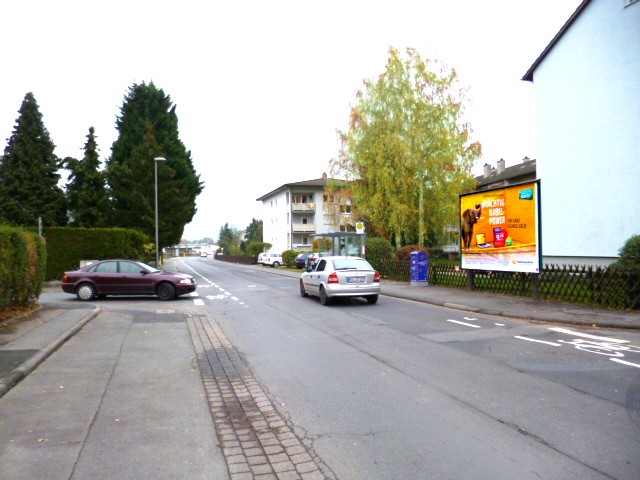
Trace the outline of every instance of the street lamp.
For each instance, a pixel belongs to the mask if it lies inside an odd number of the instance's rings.
[[[159,244],[158,221],[158,189],[157,170],[157,166],[159,161],[166,161],[165,157],[154,157],[154,172],[155,194],[155,238],[156,260],[156,268],[159,268]]]

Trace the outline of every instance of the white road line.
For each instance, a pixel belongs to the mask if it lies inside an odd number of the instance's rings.
[[[189,294],[193,297],[195,297],[199,296],[198,292],[196,291],[192,292]]]
[[[240,300],[236,297],[232,296],[231,299],[235,301],[239,301]]]
[[[201,299],[194,299],[194,304],[197,305],[204,305],[204,301]]]
[[[504,327],[506,325],[503,323],[495,323],[495,325],[500,327]]]
[[[463,322],[450,319],[447,319],[448,322],[450,322],[466,326],[474,328],[482,328],[478,325],[476,325]]]
[[[464,317],[463,316],[464,320],[470,321],[474,321],[478,320],[477,318],[469,317]]]
[[[618,359],[619,358],[610,358],[610,360],[621,364],[638,368],[640,368],[640,364],[637,364],[630,362]]]
[[[541,343],[553,346],[558,346],[558,347],[562,346],[561,344],[545,341],[535,339],[522,336],[515,336],[514,338],[532,342]]]
[[[548,329],[556,332],[568,334],[574,336],[592,339],[606,342],[621,343],[629,343],[629,341],[600,336],[593,335],[584,333],[576,332],[572,330],[563,328],[555,327],[549,327]]]

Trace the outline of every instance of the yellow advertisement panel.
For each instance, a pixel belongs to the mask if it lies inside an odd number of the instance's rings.
[[[462,268],[471,269],[539,273],[541,253],[539,242],[539,181],[497,189],[460,195],[461,241],[461,250]]]

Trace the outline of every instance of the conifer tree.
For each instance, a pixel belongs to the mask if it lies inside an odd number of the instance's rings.
[[[33,93],[29,92],[24,97],[12,135],[8,140],[0,166],[0,222],[21,226],[37,226],[39,216],[43,219],[44,225],[55,226],[65,225],[67,221],[66,199],[63,190],[57,186],[61,175],[58,174],[59,160],[54,153],[55,147],[43,122],[41,114]]]
[[[202,191],[203,185],[193,166],[191,155],[179,138],[176,106],[172,104],[170,97],[152,83],[146,83],[132,85],[125,97],[116,125],[119,135],[112,147],[112,154],[107,163],[107,179],[113,206],[111,223],[115,226],[140,229],[154,239],[155,227],[155,204],[154,157],[164,157],[166,161],[157,162],[158,177],[159,233],[160,247],[179,243],[185,226],[191,221],[196,212],[195,199]]]
[[[84,149],[84,158],[80,161],[70,157],[65,158],[65,166],[70,171],[69,180],[67,184],[67,195],[72,225],[87,228],[104,227],[107,223],[110,205],[106,189],[104,174],[100,169],[100,163],[94,127],[90,127]]]

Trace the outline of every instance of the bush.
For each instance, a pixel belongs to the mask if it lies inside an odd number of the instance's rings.
[[[640,268],[640,235],[632,235],[618,252],[620,256],[619,260],[614,263],[617,266],[628,268]]]
[[[283,252],[282,253],[282,257],[284,265],[288,267],[294,267],[295,265],[295,260],[296,258],[299,254],[299,252],[295,250],[287,250]]]
[[[81,260],[100,260],[112,258],[123,258],[150,261],[144,245],[150,242],[146,235],[137,230],[118,228],[85,228],[49,227],[44,229],[44,235],[46,239],[47,259],[48,257],[45,279],[49,280],[60,279],[64,271],[77,269]]]
[[[366,257],[369,262],[373,264],[378,264],[380,261],[393,259],[394,250],[392,245],[386,238],[380,237],[367,238],[366,245]]]
[[[4,279],[0,286],[0,310],[15,307],[23,307],[36,300],[41,293],[46,265],[46,253],[43,240],[38,234],[17,228],[9,227],[0,227],[0,276]]]
[[[265,242],[252,242],[247,245],[247,253],[251,256],[258,256],[260,253],[268,251],[272,246],[272,244]]]
[[[395,254],[397,260],[411,260],[411,252],[416,251],[426,251],[425,247],[418,245],[406,245],[397,250]]]

